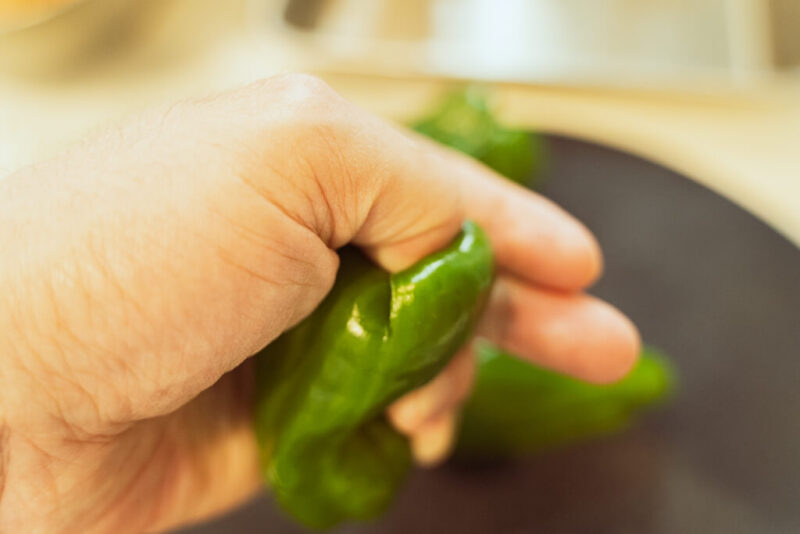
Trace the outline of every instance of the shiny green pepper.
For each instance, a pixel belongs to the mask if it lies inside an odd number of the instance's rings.
[[[487,344],[480,348],[478,371],[473,391],[463,410],[456,450],[456,454],[462,457],[497,457],[527,454],[596,436],[611,434],[626,427],[641,410],[663,399],[672,387],[673,376],[665,358],[654,349],[647,347],[643,350],[635,367],[626,377],[616,383],[604,385],[591,384],[524,362]]]
[[[410,450],[407,441],[385,421],[384,411],[392,401],[432,379],[469,337],[490,290],[493,268],[491,249],[485,234],[474,224],[466,223],[457,239],[445,249],[426,258],[407,269],[392,275],[376,266],[354,247],[341,250],[339,275],[331,292],[308,318],[265,348],[257,357],[257,387],[256,430],[262,456],[263,472],[278,501],[292,516],[310,527],[325,528],[346,520],[371,518],[380,514],[390,502],[410,466]]]

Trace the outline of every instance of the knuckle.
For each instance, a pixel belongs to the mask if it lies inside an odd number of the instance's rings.
[[[284,111],[288,110],[293,114],[301,114],[310,116],[324,114],[334,109],[344,101],[326,82],[314,76],[306,74],[290,73],[267,78],[253,83],[248,88],[248,92],[255,95],[258,100],[265,98],[273,105]]]
[[[313,75],[302,73],[286,73],[270,77],[265,79],[264,82],[291,92],[297,92],[311,94],[334,93],[328,84],[318,77]]]
[[[222,126],[225,132],[235,132],[237,128],[248,132],[248,137],[262,139],[265,131],[272,133],[272,144],[276,140],[284,140],[287,134],[291,136],[303,133],[303,127],[329,123],[346,108],[346,101],[335,92],[328,84],[316,77],[305,74],[283,74],[258,80],[242,87],[173,105],[169,110],[174,115],[184,115],[181,110],[190,109],[195,121],[199,116],[215,125],[215,130]]]
[[[353,107],[321,79],[305,74],[284,74],[255,82],[245,89],[248,110],[255,113],[258,118],[258,129],[267,131],[270,138],[270,145],[295,156],[305,168],[304,170],[320,176],[330,174],[327,167],[342,161],[345,148],[353,132]]]

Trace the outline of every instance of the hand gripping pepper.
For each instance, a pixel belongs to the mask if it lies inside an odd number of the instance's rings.
[[[640,411],[664,397],[672,387],[672,371],[667,361],[650,348],[644,350],[635,369],[618,383],[607,385],[592,385],[547,370],[513,357],[486,343],[479,353],[477,381],[462,414],[455,454],[464,457],[485,457],[521,455],[616,431],[628,425]],[[439,142],[472,156],[512,181],[531,187],[540,185],[545,154],[541,136],[505,127],[492,115],[488,96],[480,87],[470,86],[450,94],[433,113],[413,125],[415,130]]]
[[[339,275],[331,292],[308,318],[265,348],[257,357],[256,431],[261,451],[264,474],[279,503],[293,516],[310,527],[325,528],[346,520],[375,518],[387,507],[411,465],[409,445],[385,420],[384,411],[392,401],[432,379],[467,340],[487,297],[494,272],[490,246],[484,233],[474,224],[466,223],[457,239],[445,249],[426,258],[403,271],[391,275],[375,265],[354,247],[341,250]]]

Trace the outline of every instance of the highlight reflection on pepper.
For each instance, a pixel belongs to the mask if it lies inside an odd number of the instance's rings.
[[[447,248],[398,273],[389,274],[372,263],[354,247],[340,251],[340,273],[331,292],[312,315],[264,349],[258,358],[256,426],[266,479],[281,505],[298,520],[312,527],[328,527],[345,520],[366,519],[380,514],[390,502],[411,464],[409,443],[386,422],[383,414],[387,406],[403,394],[424,384],[439,372],[458,349],[466,342],[487,298],[493,275],[492,251],[484,233],[473,223],[465,223],[461,235]]]

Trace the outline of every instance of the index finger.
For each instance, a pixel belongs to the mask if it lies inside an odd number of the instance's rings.
[[[553,202],[534,192],[503,178],[481,164],[451,150],[440,148],[444,159],[458,166],[462,200],[466,216],[480,224],[490,237],[499,268],[527,281],[565,291],[579,291],[592,284],[602,272],[602,254],[596,238],[582,223]]]

